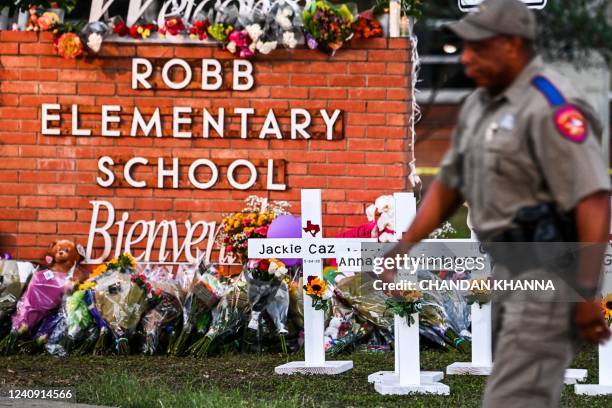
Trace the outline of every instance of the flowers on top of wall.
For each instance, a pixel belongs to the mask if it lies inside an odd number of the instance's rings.
[[[110,36],[127,37],[140,40],[161,39],[190,43],[204,41],[217,43],[221,47],[239,58],[248,58],[260,54],[266,55],[279,48],[293,49],[304,44],[312,49],[318,49],[332,55],[352,38],[369,38],[383,35],[383,30],[370,9],[358,16],[356,5],[352,4],[333,5],[324,0],[313,1],[304,8],[293,0],[209,0],[210,4],[186,22],[172,10],[162,26],[142,18],[129,27],[121,17],[114,17],[104,22],[84,23],[58,30],[63,25],[58,15],[51,10],[36,16],[36,30],[54,31],[57,37],[55,42],[58,54],[66,58],[75,58],[87,54],[96,54],[102,49],[105,39]]]

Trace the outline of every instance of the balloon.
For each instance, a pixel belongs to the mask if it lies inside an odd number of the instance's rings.
[[[301,221],[300,217],[298,217],[291,215],[281,215],[272,221],[268,229],[267,238],[301,238],[302,234]],[[302,264],[302,259],[278,259],[288,267]]]

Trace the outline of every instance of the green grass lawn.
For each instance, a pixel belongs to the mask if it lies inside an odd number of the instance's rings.
[[[396,407],[402,405],[413,407],[479,407],[485,381],[483,377],[450,376],[442,380],[451,387],[451,396],[382,396],[375,392],[373,385],[367,383],[367,374],[381,370],[391,370],[393,366],[393,353],[377,354],[356,353],[345,357],[353,359],[355,368],[350,372],[336,376],[279,376],[274,374],[274,367],[287,361],[281,355],[227,355],[203,359],[135,356],[123,357],[72,357],[60,359],[45,355],[0,357],[0,389],[12,386],[68,386],[76,388],[77,402],[123,407],[299,407]],[[466,361],[466,356],[456,353],[426,350],[421,353],[422,369],[444,370],[447,365],[455,361]],[[571,386],[565,386],[562,404],[568,407],[612,407],[612,397],[576,397]],[[589,368],[589,382],[597,382],[597,356],[595,348],[580,353],[573,367]],[[298,355],[291,355],[292,360],[298,359]]]

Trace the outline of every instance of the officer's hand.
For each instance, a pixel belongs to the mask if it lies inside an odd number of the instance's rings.
[[[577,304],[575,311],[575,322],[578,327],[579,333],[583,339],[587,342],[595,345],[600,344],[610,338],[610,330],[604,319],[599,303],[594,301],[585,301]]]

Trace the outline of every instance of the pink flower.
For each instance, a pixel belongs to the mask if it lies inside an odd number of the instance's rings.
[[[254,230],[254,233],[264,236],[267,236],[267,234],[269,226],[267,225],[265,226],[259,227]]]
[[[248,58],[254,56],[254,54],[252,50],[250,48],[246,47],[240,50],[240,52],[239,56],[242,58]]]
[[[231,32],[229,36],[229,40],[234,42],[238,48],[248,47],[248,41],[249,37],[247,31],[245,30],[240,31],[236,30],[235,30]],[[242,54],[242,49],[241,52]]]

